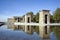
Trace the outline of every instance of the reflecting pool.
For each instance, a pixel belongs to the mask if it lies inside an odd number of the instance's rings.
[[[44,39],[40,38],[38,34],[35,32],[34,31],[32,35],[31,33],[31,35],[26,33],[21,30],[14,30],[16,31],[8,29],[7,28],[6,24],[5,26],[0,27],[0,40],[57,40],[57,39],[53,32],[51,32],[49,37],[51,38],[47,39]]]

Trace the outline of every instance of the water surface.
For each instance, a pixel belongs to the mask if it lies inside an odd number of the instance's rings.
[[[35,32],[34,31],[32,35],[28,34],[21,30],[14,30],[16,31],[8,29],[7,28],[6,24],[5,26],[0,27],[0,40],[57,40],[57,39],[53,32],[51,32],[49,37],[51,38],[47,39],[44,39],[40,38],[38,34]]]

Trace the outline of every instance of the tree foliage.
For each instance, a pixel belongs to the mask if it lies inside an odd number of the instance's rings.
[[[38,21],[39,23],[39,13],[38,11],[35,17],[37,23]]]
[[[60,22],[60,8],[57,8],[54,13],[53,16],[54,21],[55,19],[55,22]]]
[[[32,17],[33,16],[33,12],[31,11],[32,12],[27,12],[27,16],[29,13]]]

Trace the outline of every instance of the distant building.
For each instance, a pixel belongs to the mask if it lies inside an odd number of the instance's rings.
[[[6,26],[8,26],[8,29],[14,29],[15,27],[15,26],[10,24],[11,22],[15,22],[14,18],[8,18],[8,21],[6,21],[10,23]]]

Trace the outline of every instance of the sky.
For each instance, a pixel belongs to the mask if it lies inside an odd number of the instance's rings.
[[[9,18],[15,16],[21,16],[27,14],[25,13],[32,11],[35,15],[38,11],[39,13],[39,10],[44,10],[42,9],[49,10],[50,10],[50,12],[52,15],[54,11],[58,8],[60,8],[60,0],[0,0],[0,21],[6,21],[8,17]]]

